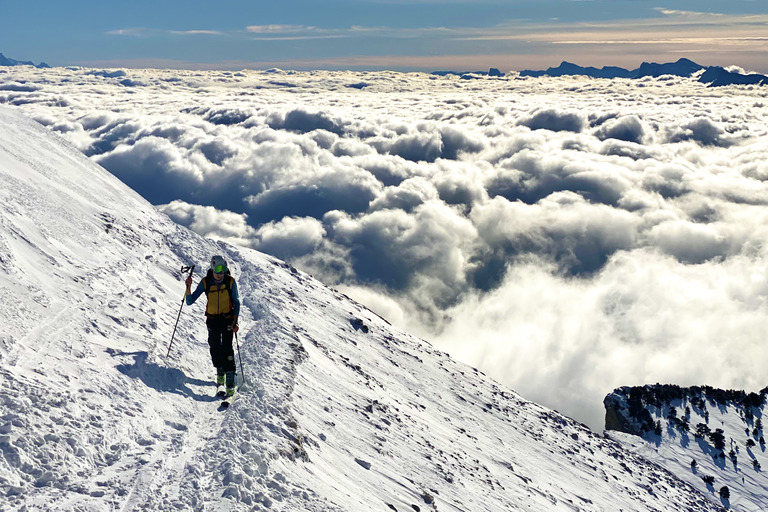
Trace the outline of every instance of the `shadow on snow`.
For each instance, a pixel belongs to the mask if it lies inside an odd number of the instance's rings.
[[[118,364],[116,369],[130,378],[139,380],[149,387],[159,392],[167,392],[174,393],[191,398],[198,401],[210,402],[218,400],[215,396],[202,395],[195,392],[189,385],[202,386],[215,386],[214,382],[190,378],[181,370],[174,368],[169,368],[147,361],[149,353],[145,351],[131,352],[125,352],[114,350],[108,350],[108,353],[114,357],[131,356],[135,359],[132,364]]]

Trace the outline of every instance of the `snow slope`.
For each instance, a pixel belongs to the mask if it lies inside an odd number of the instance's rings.
[[[640,395],[640,390],[644,390],[643,404],[653,422],[662,426],[659,431],[647,431],[638,436],[609,430],[608,435],[633,451],[665,467],[709,496],[713,501],[735,511],[756,512],[768,510],[768,458],[763,433],[768,387],[760,393],[729,392],[710,388],[683,388],[657,385],[640,388],[620,388],[606,398],[626,404],[632,389]],[[722,498],[719,491],[724,487],[728,487],[728,498]],[[717,446],[718,428],[721,434],[722,446]]]
[[[703,511],[720,509],[686,483],[652,463],[566,417],[528,401],[390,325],[360,305],[284,263],[262,254],[204,239],[180,227],[57,136],[13,110],[0,107],[0,284],[3,322],[0,337],[0,510],[84,511],[195,510],[361,511],[366,510]],[[244,365],[242,391],[229,411],[219,411],[205,340],[201,304],[183,308],[174,346],[167,357],[168,343],[182,298],[181,265],[206,262],[213,253],[221,253],[229,260],[243,299],[239,351]]]

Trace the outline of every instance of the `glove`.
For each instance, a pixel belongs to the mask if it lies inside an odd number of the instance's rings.
[[[233,333],[237,333],[239,331],[238,318],[236,315],[233,320],[232,329]]]

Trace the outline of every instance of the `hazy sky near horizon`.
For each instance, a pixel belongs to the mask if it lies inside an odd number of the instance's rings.
[[[16,60],[44,61],[53,66],[65,66],[202,69],[282,68],[287,69],[369,69],[420,70],[451,69],[468,70],[498,67],[504,71],[553,66],[565,59],[583,65],[617,65],[633,69],[644,61],[668,62],[684,56],[705,65],[736,65],[759,72],[768,72],[768,10],[763,0],[668,0],[664,1],[626,0],[355,0],[256,2],[237,0],[215,3],[197,0],[152,2],[141,0],[124,3],[86,1],[64,2],[47,0],[30,3],[4,2],[0,25],[0,52]]]

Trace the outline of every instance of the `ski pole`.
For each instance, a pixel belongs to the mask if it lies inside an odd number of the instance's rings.
[[[239,342],[237,335],[237,332],[235,332],[235,338],[237,346],[238,353],[238,357],[240,364],[240,369],[243,381],[244,384],[246,381],[243,368],[242,361],[240,353]]]
[[[169,357],[177,327],[183,307],[184,303],[186,300],[186,292],[183,297],[177,318],[174,328],[169,347],[168,352],[166,357]],[[191,277],[195,267],[195,265],[190,266],[182,266],[181,271],[182,275],[188,271],[189,273],[189,277]]]

